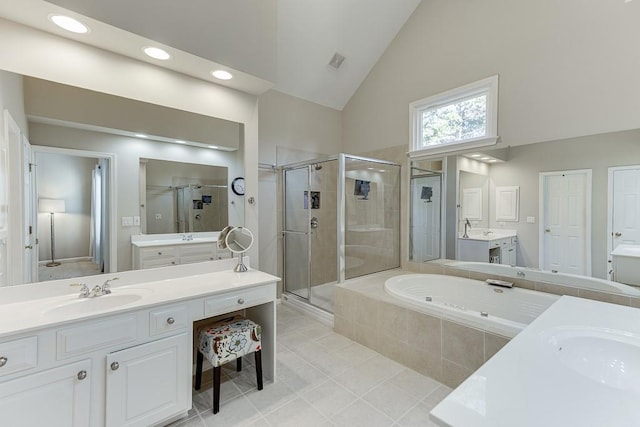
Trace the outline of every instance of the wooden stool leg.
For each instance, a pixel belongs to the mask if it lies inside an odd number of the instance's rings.
[[[197,351],[196,371],[195,384],[195,390],[199,390],[201,386],[202,375],[203,365],[203,358],[204,358],[203,354],[199,351]]]
[[[213,413],[215,414],[219,412],[220,390],[220,386],[221,368],[219,365],[218,367],[214,367],[213,378]]]
[[[237,368],[237,372],[238,372],[242,371],[242,357],[238,357],[236,360]]]
[[[255,353],[256,376],[257,382],[258,390],[262,390],[263,388],[262,362],[261,355],[261,350],[257,350]]]

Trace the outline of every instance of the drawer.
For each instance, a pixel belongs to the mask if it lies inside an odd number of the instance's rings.
[[[489,247],[492,248],[496,248],[501,246],[501,240],[491,240],[489,243]]]
[[[58,330],[56,334],[57,348],[57,358],[61,359],[81,354],[86,353],[120,344],[132,342],[138,338],[137,327],[137,318],[134,314],[130,316],[106,319],[96,322]]]
[[[157,309],[150,311],[149,317],[150,325],[150,335],[156,335],[185,328],[188,324],[187,315],[187,309],[185,305],[175,305]]]
[[[176,258],[160,258],[158,259],[152,259],[142,260],[140,267],[142,269],[160,267],[170,266],[176,264]]]
[[[215,260],[214,254],[210,253],[211,254],[204,254],[185,256],[181,256],[180,259],[180,264],[185,264],[201,262],[210,261]]]
[[[221,259],[228,259],[232,257],[231,251],[227,250],[218,249],[216,255],[216,259],[220,260]]]
[[[1,343],[0,344],[0,376],[33,368],[37,366],[37,337],[34,336]]]
[[[216,252],[216,245],[213,243],[205,243],[207,244],[185,245],[180,246],[180,257],[201,256],[213,256]]]
[[[140,258],[142,261],[155,259],[168,258],[175,258],[177,254],[176,248],[169,246],[167,247],[156,247],[142,248],[140,251]]]
[[[204,304],[204,309],[205,317],[221,314],[260,304],[271,301],[275,299],[275,286],[262,286],[258,288],[251,288],[243,289],[214,296],[205,299]]]

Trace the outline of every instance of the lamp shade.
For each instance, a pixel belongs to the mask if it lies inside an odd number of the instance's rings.
[[[65,212],[65,201],[61,199],[46,199],[40,198],[38,205],[38,209],[40,212],[55,213],[61,213]]]

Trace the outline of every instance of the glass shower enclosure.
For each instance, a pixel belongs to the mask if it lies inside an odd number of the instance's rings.
[[[391,162],[343,154],[290,165],[282,166],[283,180],[283,205],[284,289],[287,294],[328,312],[333,313],[333,297],[335,284],[348,279],[400,266],[400,166]]]

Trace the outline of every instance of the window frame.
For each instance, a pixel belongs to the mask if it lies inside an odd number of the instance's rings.
[[[411,121],[409,151],[409,157],[438,154],[466,149],[482,147],[496,144],[499,138],[497,133],[498,111],[498,92],[499,76],[495,75],[490,77],[444,92],[410,103],[409,108]],[[487,97],[486,106],[486,135],[481,137],[448,142],[422,148],[422,115],[424,111],[453,104],[485,93]]]

